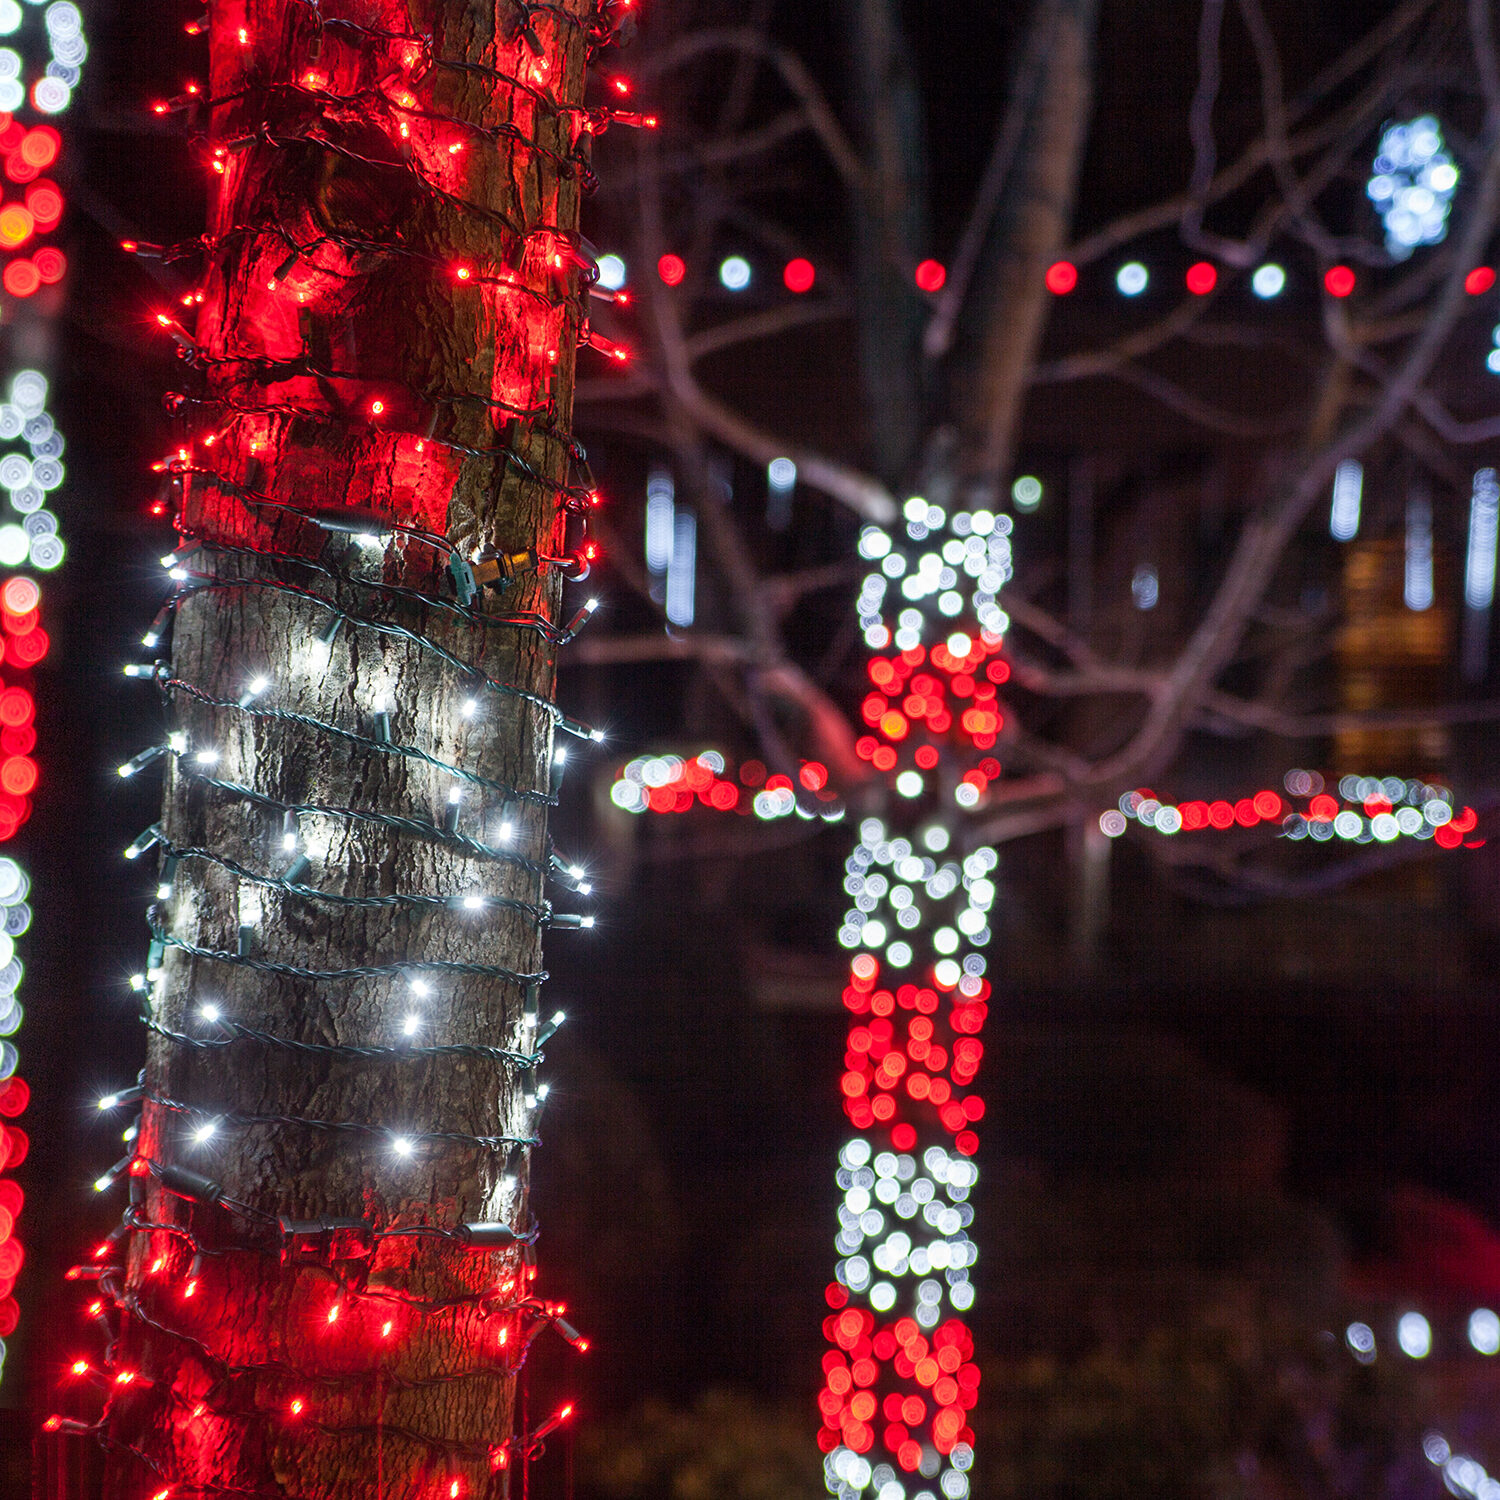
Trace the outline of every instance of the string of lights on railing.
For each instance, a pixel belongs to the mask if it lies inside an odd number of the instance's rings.
[[[159,658],[126,664],[125,673],[155,687],[165,722],[161,737],[117,768],[124,779],[157,769],[265,822],[274,858],[259,868],[210,844],[180,843],[154,823],[124,850],[127,860],[159,859],[145,965],[133,980],[144,1025],[171,1049],[378,1065],[489,1063],[517,1082],[523,1128],[486,1135],[439,1121],[425,1129],[300,1111],[256,1112],[176,1099],[141,1077],[98,1101],[101,1111],[126,1110],[125,1154],[94,1182],[101,1195],[123,1184],[129,1199],[119,1224],[69,1276],[97,1288],[85,1312],[105,1335],[104,1357],[72,1364],[74,1395],[47,1430],[89,1435],[140,1464],[161,1500],[184,1488],[215,1491],[121,1434],[121,1402],[157,1401],[165,1419],[204,1435],[259,1424],[338,1438],[371,1430],[351,1419],[341,1393],[374,1383],[380,1391],[516,1374],[535,1336],[550,1328],[580,1351],[589,1345],[556,1305],[535,1296],[537,1225],[521,1213],[520,1173],[548,1093],[537,1074],[565,1012],[542,1010],[543,972],[416,951],[330,968],[296,955],[295,906],[383,909],[395,923],[439,915],[470,929],[495,911],[517,915],[533,930],[591,928],[592,915],[555,909],[546,886],[588,896],[587,871],[558,853],[533,816],[556,804],[569,756],[555,743],[543,786],[511,785],[413,741],[417,720],[355,649],[372,640],[416,651],[448,678],[463,728],[494,734],[501,716],[543,737],[603,738],[524,686],[497,678],[437,634],[433,621],[465,626],[481,646],[498,629],[564,647],[598,608],[591,598],[559,617],[505,606],[517,580],[549,574],[580,583],[595,556],[587,515],[600,499],[583,451],[560,418],[554,389],[559,339],[576,314],[579,340],[618,363],[627,352],[593,330],[584,311],[600,271],[578,237],[552,226],[513,223],[449,190],[446,164],[471,146],[537,154],[590,186],[587,140],[613,125],[655,125],[635,111],[562,105],[550,89],[548,48],[569,28],[581,29],[591,54],[616,41],[633,0],[601,0],[583,20],[550,3],[516,3],[508,70],[440,56],[433,37],[328,14],[318,0],[296,0],[315,24],[314,61],[294,80],[235,94],[267,111],[253,144],[276,152],[310,146],[394,178],[439,206],[477,216],[512,244],[505,266],[436,260],[456,286],[520,295],[539,331],[529,391],[422,390],[311,359],[226,351],[185,326],[205,294],[195,287],[156,323],[203,388],[168,396],[177,419],[211,418],[156,466],[163,485],[152,511],[171,518],[182,543],[162,560],[170,591],[142,640],[148,652],[163,647],[184,607],[206,596],[269,596],[323,620],[299,659],[248,669],[230,697]],[[363,508],[285,504],[262,488],[259,453],[268,424],[283,419],[334,424],[381,444],[391,464],[440,452],[491,460],[548,496],[575,533],[557,554],[471,545]],[[209,1171],[187,1166],[262,1125],[331,1135],[400,1163],[458,1151],[501,1160],[497,1218],[453,1225],[384,1223],[378,1214],[308,1220],[268,1213],[230,1198]],[[386,1033],[341,1044],[282,1034],[207,1002],[179,1028],[160,1020],[170,952],[321,986],[372,985],[403,997]],[[383,256],[411,256],[407,245],[327,230],[311,240],[260,222],[171,247],[126,242],[126,252],[207,273],[219,257],[281,246],[264,294],[304,306]],[[434,787],[434,807],[292,799],[261,786],[236,721],[275,739],[353,747],[364,756],[419,765]],[[290,1331],[267,1330],[269,1357],[248,1363],[224,1353],[211,1307],[229,1261],[267,1257],[299,1277],[293,1294],[328,1351],[327,1366],[310,1365]],[[460,855],[473,877],[454,889],[345,893],[331,877],[355,827],[387,836],[391,851],[417,841]],[[571,148],[560,152],[515,127],[485,128],[422,101],[425,79],[458,69],[519,92],[566,130]],[[516,1436],[473,1444],[387,1422],[381,1433],[445,1464],[449,1500],[466,1493],[466,1465],[500,1475],[505,1488],[573,1410],[570,1402]],[[457,980],[505,980],[524,994],[518,1043],[506,1047],[443,1039],[440,992]],[[0,459],[0,480],[33,519],[57,458],[32,426],[37,391],[19,380],[0,420],[34,445],[31,460]],[[191,1398],[123,1361],[127,1325],[183,1347],[206,1376]],[[470,1264],[444,1283],[472,1289],[426,1298],[390,1282],[380,1252],[406,1242]],[[233,882],[239,925],[227,947],[190,940],[178,928],[206,871]],[[413,1382],[394,1369],[392,1355],[418,1320],[451,1321],[455,1366]],[[292,673],[346,680],[348,719],[315,718],[282,699]],[[341,143],[335,119],[356,109],[398,147],[395,161]],[[532,430],[558,440],[571,468],[560,484],[529,464],[513,444]],[[156,109],[199,132],[221,104],[192,83]],[[449,437],[444,418],[461,408],[488,412],[502,442],[480,449]],[[15,578],[1,590],[13,654],[27,652],[36,600],[12,599]],[[205,161],[221,177],[245,140],[192,136]],[[372,90],[336,86],[369,62],[383,81]],[[230,539],[192,517],[241,511]],[[533,894],[498,893],[487,870],[508,870]],[[330,400],[267,399],[300,380]],[[47,25],[66,44],[65,16],[67,0],[53,0]],[[549,293],[520,283],[521,266],[550,276]],[[8,910],[23,910],[24,874],[17,868]],[[151,1150],[142,1145],[142,1110],[157,1118]],[[133,1243],[145,1275],[126,1275]]]

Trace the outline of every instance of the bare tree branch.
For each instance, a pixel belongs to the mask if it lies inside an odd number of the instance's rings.
[[[1298,418],[1305,407],[1299,401],[1281,415],[1262,422],[1227,412],[1196,396],[1174,382],[1140,365],[1122,362],[1109,371],[1113,376],[1148,394],[1163,405],[1209,430],[1240,438],[1264,438],[1294,432],[1300,424]]]
[[[843,302],[799,299],[723,323],[687,338],[684,346],[688,360],[693,363],[720,351],[745,343],[776,336],[781,333],[823,322],[848,319],[850,308]]]
[[[1451,725],[1500,721],[1500,699],[1450,704],[1411,709],[1313,714],[1296,714],[1279,709],[1266,702],[1252,702],[1219,692],[1205,694],[1204,706],[1225,719],[1290,739],[1317,739],[1355,730],[1400,730],[1440,724]]]
[[[570,645],[567,658],[568,665],[590,666],[636,664],[658,661],[691,660],[740,666],[750,658],[750,647],[738,637],[693,632],[683,633],[654,632],[644,634],[585,638]]]
[[[705,30],[679,38],[647,59],[640,70],[643,78],[654,79],[687,65],[712,52],[739,52],[762,58],[776,70],[790,93],[799,100],[813,129],[835,167],[851,186],[864,190],[867,177],[858,156],[817,83],[801,59],[752,28]]]
[[[1127,746],[1094,769],[1095,784],[1108,786],[1160,765],[1180,738],[1189,706],[1207,693],[1234,651],[1291,538],[1313,504],[1321,498],[1339,462],[1358,455],[1395,426],[1427,376],[1462,313],[1465,299],[1463,266],[1479,263],[1500,214],[1500,115],[1492,110],[1485,120],[1486,163],[1460,237],[1456,261],[1438,297],[1432,316],[1373,410],[1310,459],[1271,509],[1246,524],[1213,602],[1170,671],[1166,690],[1152,704],[1144,722]]]
[[[1369,129],[1409,83],[1410,69],[1402,60],[1330,119],[1286,140],[1289,160],[1320,150],[1351,133]],[[1185,192],[1124,215],[1067,248],[1067,257],[1077,265],[1090,264],[1140,236],[1180,223],[1192,204],[1191,194]],[[1431,9],[1436,0],[1410,0],[1310,88],[1304,102],[1287,110],[1288,125],[1306,114],[1311,104],[1388,47]],[[1203,195],[1205,204],[1219,201],[1241,189],[1271,161],[1271,144],[1263,137],[1250,144],[1235,162],[1217,173]]]
[[[1472,47],[1487,109],[1493,111],[1500,109],[1500,64],[1497,59],[1493,28],[1493,21],[1489,0],[1468,0],[1467,13]]]
[[[952,346],[954,330],[974,276],[985,241],[1016,158],[1042,66],[1058,18],[1055,0],[1041,0],[1037,7],[986,167],[955,251],[952,266],[923,337],[923,350],[929,360],[940,360]]]
[[[1054,0],[1056,9],[1021,147],[1022,164],[986,239],[971,320],[975,335],[958,349],[956,420],[959,440],[957,466],[963,504],[992,503],[1010,466],[1022,404],[1048,312],[1045,269],[1061,253],[1068,233],[1093,96],[1093,53],[1099,0]]]

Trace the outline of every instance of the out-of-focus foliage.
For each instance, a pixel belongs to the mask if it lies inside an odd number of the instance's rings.
[[[578,1486],[581,1493],[604,1500],[826,1500],[821,1480],[821,1457],[813,1440],[813,1425],[804,1409],[772,1406],[735,1390],[715,1389],[704,1392],[690,1409],[674,1408],[658,1400],[647,1401],[620,1422],[591,1424],[579,1435]]]
[[[1101,1347],[1072,1362],[1042,1356],[1019,1365],[990,1367],[992,1384],[981,1444],[985,1457],[975,1494],[1002,1500],[1264,1500],[1282,1496],[1394,1496],[1433,1490],[1436,1480],[1419,1446],[1429,1396],[1412,1362],[1386,1357],[1364,1367],[1355,1362],[1332,1331],[1315,1336],[1245,1303],[1219,1305],[1186,1325],[1156,1328],[1130,1348]]]

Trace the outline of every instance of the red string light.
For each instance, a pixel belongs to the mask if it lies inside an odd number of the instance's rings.
[[[1052,264],[1047,268],[1044,279],[1047,290],[1055,295],[1067,295],[1074,290],[1078,282],[1078,271],[1076,266],[1064,259]]]
[[[799,295],[809,292],[816,281],[816,271],[812,261],[799,257],[791,260],[784,266],[783,277],[784,284],[789,291]]]
[[[1356,285],[1356,277],[1354,271],[1346,265],[1333,265],[1325,272],[1323,280],[1325,289],[1330,296],[1342,299],[1352,294]]]
[[[946,281],[946,268],[939,262],[928,258],[917,265],[914,275],[915,283],[919,290],[931,294],[941,290]]]
[[[1205,296],[1214,290],[1218,279],[1217,270],[1211,262],[1201,261],[1190,266],[1185,274],[1185,284],[1189,292],[1196,296]]]

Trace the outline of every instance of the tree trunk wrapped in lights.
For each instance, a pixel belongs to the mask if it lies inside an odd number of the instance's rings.
[[[567,637],[564,579],[586,571],[583,513],[596,497],[567,427],[589,277],[576,234],[590,137],[609,117],[583,108],[585,63],[629,6],[580,0],[222,0],[211,11],[211,81],[161,108],[184,111],[206,166],[221,176],[208,235],[178,262],[197,275],[186,302],[158,319],[183,354],[180,445],[164,466],[183,542],[173,557],[172,652],[156,673],[167,724],[160,878],[140,999],[150,1041],[125,1227],[98,1256],[120,1320],[106,1365],[109,1493],[343,1495],[372,1482],[391,1495],[500,1491],[553,1419],[513,1436],[516,1374],[532,1336],[550,1326],[577,1337],[535,1293],[526,1184],[536,1113],[543,927],[579,923],[551,912],[558,861],[546,831],[570,728],[552,704],[556,649]]]

